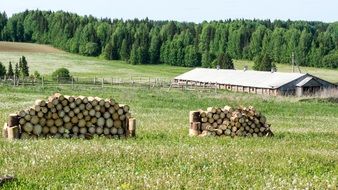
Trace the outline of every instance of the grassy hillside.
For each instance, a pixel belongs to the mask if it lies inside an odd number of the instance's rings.
[[[0,137],[0,176],[6,174],[14,174],[18,179],[4,185],[2,189],[151,189],[334,189],[338,187],[338,104],[326,101],[301,101],[293,97],[271,97],[236,93],[224,91],[208,92],[123,87],[99,88],[83,88],[75,86],[74,90],[64,86],[43,88],[37,87],[13,87],[0,86],[0,125],[6,122],[8,114],[30,106],[37,98],[45,98],[55,92],[72,95],[98,96],[104,98],[115,98],[118,102],[130,105],[132,113],[137,119],[137,139],[117,140],[96,138],[90,141],[57,139],[8,142]],[[268,138],[188,138],[188,111],[211,106],[225,106],[252,105],[265,114],[276,137]],[[77,76],[113,76],[136,75],[171,78],[190,69],[163,65],[131,65],[116,61],[107,61],[64,53],[0,52],[0,60],[4,62],[17,60],[21,55],[26,55],[32,71],[37,70],[42,73],[50,73],[61,66],[69,68]],[[338,83],[337,71],[318,70],[323,75]],[[247,62],[237,61],[235,66],[242,68]]]
[[[81,77],[121,77],[138,76],[155,77],[172,78],[191,69],[192,68],[175,67],[167,65],[133,65],[127,64],[123,61],[109,61],[92,57],[86,57],[63,52],[52,51],[47,53],[41,50],[50,48],[49,46],[30,44],[0,42],[0,61],[7,65],[9,61],[18,62],[19,57],[23,55],[27,58],[30,68],[32,74],[34,71],[38,71],[42,74],[50,74],[58,68],[65,67],[69,69],[74,76]],[[334,83],[338,83],[338,70],[323,69],[307,67],[302,67],[302,72],[307,72],[315,75]],[[239,60],[235,60],[235,69],[243,69],[245,64],[251,69],[254,63],[251,61]],[[278,71],[283,72],[291,72],[292,70],[290,65],[282,64],[277,64]],[[17,45],[16,52],[10,50]],[[21,46],[26,48],[22,50]]]
[[[17,175],[17,180],[4,186],[4,189],[41,189],[45,188],[52,189],[68,188],[73,189],[101,189],[105,188],[136,189],[242,189],[270,189],[277,188],[284,189],[297,188],[324,189],[337,187],[338,165],[338,113],[337,104],[326,102],[298,102],[295,98],[280,97],[276,98],[226,92],[199,92],[135,89],[124,88],[100,89],[77,89],[73,91],[67,88],[30,89],[24,88],[11,88],[1,87],[0,92],[0,123],[5,122],[7,114],[30,105],[38,98],[44,98],[53,92],[58,91],[66,94],[99,96],[104,98],[113,97],[120,102],[129,104],[138,122],[137,138],[125,140],[96,139],[88,141],[76,140],[42,140],[9,142],[0,138],[0,174],[10,173]],[[188,111],[211,106],[224,106],[252,105],[265,114],[272,125],[275,137],[271,138],[188,138]]]
[[[19,52],[38,53],[60,53],[64,52],[51,46],[38,44],[29,43],[25,43],[9,42],[0,41],[0,52]]]

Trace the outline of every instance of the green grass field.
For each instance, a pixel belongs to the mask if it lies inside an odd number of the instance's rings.
[[[17,175],[17,180],[4,186],[5,189],[58,189],[62,188],[79,189],[87,188],[96,189],[108,188],[135,189],[216,189],[279,188],[283,189],[298,188],[310,188],[318,189],[337,188],[338,162],[338,111],[337,104],[318,101],[300,102],[293,98],[281,97],[275,98],[225,92],[203,92],[155,90],[122,88],[106,89],[102,92],[99,88],[83,90],[79,88],[75,90],[67,88],[50,88],[46,89],[34,88],[10,88],[4,87],[0,89],[1,108],[0,123],[5,122],[8,114],[31,105],[36,98],[44,98],[54,92],[58,91],[66,94],[78,94],[105,97],[113,97],[120,102],[130,104],[133,114],[138,120],[137,138],[125,140],[96,139],[87,141],[79,140],[41,140],[9,142],[3,139],[0,140],[0,170],[2,174],[8,173]],[[274,138],[189,138],[187,133],[189,111],[210,106],[222,106],[225,105],[252,105],[263,112],[267,117],[275,134]]]
[[[64,94],[94,96],[106,98],[112,97],[119,102],[130,105],[133,114],[138,120],[137,139],[117,140],[100,138],[89,140],[72,140],[60,139],[21,141],[10,142],[0,137],[0,176],[6,174],[14,174],[17,179],[4,185],[2,189],[175,189],[338,189],[338,104],[332,102],[315,100],[301,101],[293,97],[272,97],[223,91],[213,92],[186,91],[174,90],[120,87],[100,88],[75,86],[75,90],[65,86],[41,88],[37,87],[13,87],[0,86],[0,124],[5,123],[8,114],[30,106],[37,98],[45,98],[55,92],[60,92]],[[252,105],[265,114],[275,134],[273,138],[188,138],[188,114],[190,110],[224,105],[239,106]],[[127,74],[170,78],[189,69],[163,65],[147,66],[134,66],[115,61],[104,61],[97,59],[62,53],[50,54],[29,53],[25,55],[31,65],[31,70],[50,73],[57,67],[66,66],[77,76],[121,76]],[[0,52],[0,61],[15,60],[24,53]],[[337,71],[330,71],[332,79],[338,80],[333,77]],[[326,70],[317,70],[324,75]]]
[[[176,76],[190,70],[192,68],[176,67],[165,65],[130,65],[123,61],[109,61],[93,57],[88,57],[52,50],[48,46],[24,43],[23,48],[18,48],[16,53],[14,46],[20,46],[22,43],[11,43],[10,49],[8,43],[0,42],[0,62],[4,63],[7,67],[9,61],[14,63],[18,62],[20,56],[25,56],[29,63],[31,73],[37,71],[44,75],[49,75],[58,68],[63,67],[68,68],[73,76],[78,77],[104,77],[108,78],[115,77],[128,77],[132,76],[153,77],[151,78],[158,77],[169,79],[171,79]],[[334,70],[318,68],[305,67],[301,67],[302,73],[309,73],[334,83],[338,83],[338,69]],[[253,63],[252,61],[242,60],[235,60],[235,69],[243,69],[246,64],[252,70]],[[277,64],[278,71],[283,72],[292,72],[292,66],[285,64]],[[50,51],[46,53],[38,53],[46,51],[46,49]],[[7,52],[1,50],[5,50],[8,48]]]

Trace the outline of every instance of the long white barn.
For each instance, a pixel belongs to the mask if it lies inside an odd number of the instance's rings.
[[[309,93],[313,93],[324,88],[331,88],[336,86],[331,83],[309,74],[295,73],[270,72],[254,71],[215,69],[201,68],[197,68],[178,76],[174,78],[175,82],[193,85],[216,85],[220,88],[235,91],[263,94],[277,95],[294,94],[301,96]]]

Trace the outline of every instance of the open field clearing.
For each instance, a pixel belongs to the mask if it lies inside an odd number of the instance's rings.
[[[0,175],[14,174],[17,179],[4,185],[3,189],[159,189],[292,189],[338,189],[338,107],[336,102],[312,100],[304,101],[294,97],[273,97],[218,91],[188,91],[161,89],[135,88],[120,86],[111,86],[103,89],[89,86],[83,87],[75,85],[73,90],[70,86],[48,87],[0,87],[0,125],[6,122],[8,114],[15,112],[33,104],[36,99],[45,98],[56,92],[68,95],[98,96],[104,98],[113,98],[119,102],[130,105],[132,114],[137,120],[137,138],[124,140],[97,138],[90,140],[59,139],[20,141],[10,142],[0,137]],[[164,65],[131,65],[121,61],[108,61],[61,52],[54,53],[8,52],[0,51],[0,60],[7,66],[8,61],[17,62],[20,56],[26,56],[32,73],[36,70],[43,74],[50,74],[59,67],[67,67],[75,77],[117,77],[140,76],[165,78],[170,79],[191,69]],[[271,138],[188,138],[188,121],[189,111],[212,106],[225,106],[253,106],[267,117],[267,121],[272,124],[272,130],[275,136]],[[338,83],[338,70],[306,68],[309,73],[313,72],[324,79]],[[235,61],[236,68],[242,69],[244,65],[252,66],[253,62],[243,61]],[[290,71],[291,67],[287,65],[278,65],[279,71]]]
[[[36,44],[29,43],[25,43],[9,42],[0,41],[0,52],[16,52],[35,53],[60,53],[64,52],[60,50],[52,47],[52,46]]]
[[[63,67],[69,69],[72,75],[78,77],[104,77],[108,78],[113,77],[126,77],[133,76],[154,77],[170,79],[191,69],[192,68],[176,67],[165,65],[135,65],[127,64],[123,61],[109,61],[93,57],[88,57],[62,52],[48,53],[39,50],[46,48],[46,49],[50,48],[49,46],[24,43],[0,42],[0,47],[3,46],[0,50],[0,61],[7,66],[10,60],[14,63],[18,62],[19,57],[24,56],[27,58],[31,73],[37,71],[44,75],[51,73],[58,68]],[[338,70],[323,69],[308,67],[300,67],[303,73],[307,72],[334,83],[338,83]],[[247,65],[251,69],[253,65],[253,61],[239,60],[235,60],[235,68],[241,70]],[[292,72],[292,68],[291,65],[281,64],[277,64],[278,71],[283,72]],[[11,46],[20,51],[12,52],[7,52],[1,49],[10,49]],[[25,51],[20,49],[21,46],[29,49]],[[298,71],[296,67],[294,71]]]
[[[240,94],[223,91],[216,92],[207,92],[167,90],[147,90],[143,88],[108,88],[104,90],[97,88],[78,89],[72,90],[66,87],[39,89],[41,88],[15,88],[1,87],[0,92],[0,123],[5,123],[8,114],[29,106],[38,98],[45,98],[54,92],[58,91],[64,94],[95,96],[106,98],[113,97],[118,101],[130,105],[132,113],[138,120],[137,139],[120,140],[96,139],[87,141],[79,140],[64,140],[60,139],[46,140],[20,141],[9,142],[1,138],[0,143],[0,174],[15,174],[18,180],[5,184],[4,189],[58,189],[62,188],[79,189],[87,188],[94,189],[110,188],[131,189],[200,189],[246,189],[250,188],[259,189],[288,189],[292,188],[329,189],[337,189],[338,181],[338,109],[336,103],[312,101],[299,102],[297,98],[283,97],[264,97],[248,94]],[[189,111],[210,106],[224,106],[252,105],[265,114],[275,134],[274,138],[188,138],[188,117]]]

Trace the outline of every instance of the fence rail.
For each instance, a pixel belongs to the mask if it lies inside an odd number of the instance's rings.
[[[107,77],[103,78],[93,77],[92,78],[86,77],[78,77],[64,78],[58,77],[57,79],[45,78],[43,77],[39,79],[27,78],[0,79],[0,85],[5,86],[14,86],[12,87],[21,86],[37,86],[41,87],[64,86],[69,86],[73,88],[80,86],[88,86],[105,88],[117,86],[132,87],[157,88],[165,88],[169,90],[174,88],[184,90],[200,90],[198,91],[207,90],[213,90],[217,91],[219,85],[213,85],[213,84],[201,86],[193,84],[187,83],[177,83],[170,79],[166,78],[155,78],[140,76],[133,76],[124,78],[118,77]]]

